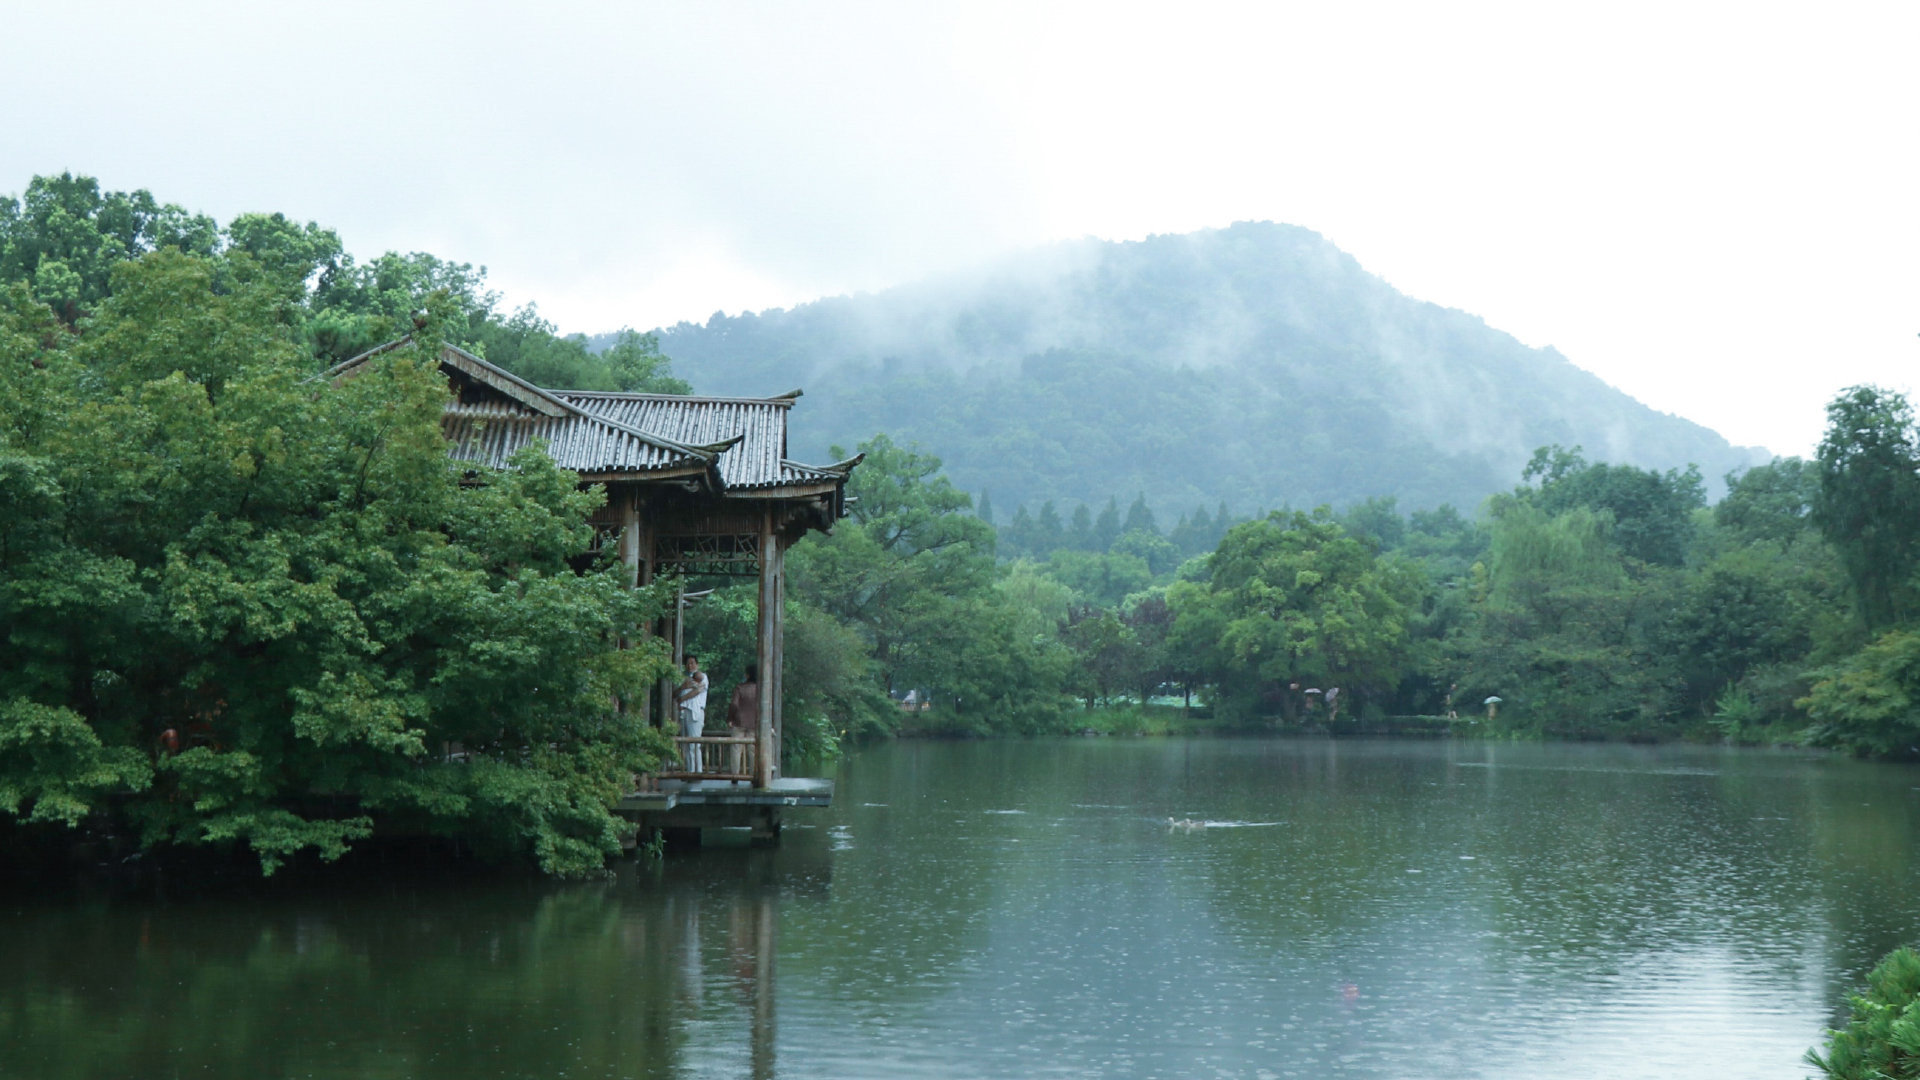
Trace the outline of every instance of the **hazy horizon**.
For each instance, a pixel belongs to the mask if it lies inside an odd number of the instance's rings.
[[[533,302],[567,332],[664,325],[920,281],[1075,237],[1123,241],[1258,220],[1313,228],[1396,288],[1557,351],[1645,403],[1778,453],[1809,453],[1837,390],[1866,381],[1911,391],[1920,317],[1920,204],[1910,194],[1920,152],[1910,139],[1920,74],[1903,53],[1920,25],[1920,8],[1831,4],[1815,14],[1719,4],[1538,9],[1527,5],[1207,6],[1179,11],[1109,5],[986,5],[930,10],[861,3],[741,9],[346,3],[298,11],[217,1],[144,9],[84,2],[18,11],[0,48],[0,87],[17,103],[0,156],[0,191],[19,192],[33,175],[72,170],[218,216],[271,210],[334,227],[356,255],[416,250],[486,266],[510,306]]]

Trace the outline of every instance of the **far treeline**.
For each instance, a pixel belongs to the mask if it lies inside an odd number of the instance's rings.
[[[477,484],[446,459],[433,351],[401,352],[380,374],[337,385],[313,377],[366,347],[401,336],[457,343],[546,386],[686,392],[652,337],[626,331],[604,352],[557,333],[531,308],[502,314],[481,270],[415,253],[356,263],[331,231],[275,215],[243,215],[224,226],[139,193],[104,192],[90,178],[36,177],[20,200],[0,199],[0,743],[0,848],[83,836],[107,850],[243,845],[269,870],[290,858],[331,857],[380,830],[439,836],[565,874],[591,871],[619,845],[612,803],[668,749],[626,709],[664,672],[663,648],[641,631],[665,606],[657,590],[626,591],[613,568],[584,561],[598,499],[536,452]],[[1813,462],[1786,459],[1729,477],[1729,495],[1709,509],[1700,474],[1589,462],[1578,449],[1542,448],[1514,488],[1470,517],[1448,507],[1402,514],[1391,500],[1241,519],[1199,507],[1165,527],[1143,497],[1093,508],[1017,507],[999,528],[927,451],[873,435],[850,485],[852,517],[791,551],[785,709],[789,757],[830,754],[846,741],[900,734],[1037,734],[1197,725],[1332,728],[1457,711],[1461,729],[1505,737],[1698,738],[1805,742],[1887,757],[1920,756],[1920,436],[1904,399],[1859,387],[1831,403],[1829,433]],[[722,697],[752,654],[751,589],[718,581],[688,626]]]
[[[1827,746],[1874,757],[1920,758],[1920,436],[1909,404],[1896,393],[1860,386],[1835,398],[1816,460],[1783,459],[1727,477],[1729,495],[1709,508],[1697,470],[1659,471],[1588,461],[1577,448],[1541,448],[1512,492],[1492,497],[1473,520],[1448,507],[1402,515],[1390,498],[1366,501],[1341,511],[1283,509],[1243,522],[1198,508],[1163,535],[1145,501],[1077,509],[1064,526],[1051,505],[995,530],[939,477],[938,461],[877,436],[855,481],[854,526],[802,547],[796,591],[858,632],[883,684],[931,700],[931,709],[869,717],[852,732],[1038,733],[1166,728],[1185,710],[1139,708],[1154,699],[1204,704],[1213,725],[1357,727],[1396,717],[1454,717],[1456,730],[1509,738],[1706,739]],[[1212,534],[1212,550],[1191,554],[1196,539]]]

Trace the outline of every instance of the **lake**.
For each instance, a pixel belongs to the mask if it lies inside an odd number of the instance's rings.
[[[1291,739],[1076,739],[879,745],[843,761],[833,810],[792,813],[779,849],[747,849],[743,834],[710,834],[706,849],[633,864],[600,882],[345,883],[245,897],[40,904],[11,900],[0,924],[0,1077],[447,1077],[1477,1077],[1805,1077],[1800,1059],[1874,960],[1920,935],[1915,849],[1920,770],[1802,753],[1709,748]]]

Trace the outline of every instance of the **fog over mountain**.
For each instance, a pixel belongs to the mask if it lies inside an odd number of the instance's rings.
[[[1530,348],[1477,317],[1407,297],[1310,229],[1267,223],[1242,223],[1223,229],[1123,243],[1083,241],[1021,254],[976,272],[855,296],[662,329],[662,348],[701,394],[763,395],[801,386],[807,394],[791,454],[814,460],[880,431],[938,453],[959,486],[990,493],[1001,512],[1048,498],[1066,504],[1145,495],[1164,514],[1225,502],[1238,513],[1395,495],[1405,509],[1448,502],[1471,510],[1489,493],[1511,487],[1536,446],[1582,445],[1590,458],[1664,469],[1697,464],[1714,487],[1728,470],[1766,460],[1765,451],[1735,447],[1706,427],[1646,407],[1548,348]]]

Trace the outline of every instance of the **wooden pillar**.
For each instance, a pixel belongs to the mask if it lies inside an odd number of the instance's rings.
[[[785,543],[776,535],[773,539],[775,562],[774,612],[773,617],[774,634],[771,697],[771,714],[774,732],[772,757],[770,763],[770,775],[777,779],[781,774],[784,730],[783,704],[784,688],[785,569],[784,565]]]
[[[626,584],[630,588],[636,588],[649,583],[651,575],[650,546],[647,542],[646,527],[641,518],[640,507],[641,496],[637,489],[631,488],[619,494],[621,527],[618,551],[624,568]],[[652,693],[642,694],[638,703],[639,724],[650,724],[652,717]]]
[[[684,616],[686,607],[684,579],[677,581],[674,593],[675,597],[671,631],[673,661],[677,674],[684,671],[685,659],[685,647]]]
[[[776,648],[779,632],[777,623],[779,570],[777,545],[773,527],[773,510],[769,507],[762,510],[759,541],[758,633],[756,662],[760,679],[757,740],[753,783],[756,788],[765,788],[775,776],[777,746],[774,730],[776,693],[772,692],[778,681]]]
[[[665,630],[670,648],[673,671],[661,684],[660,693],[663,721],[661,726],[670,735],[680,735],[679,703],[675,699],[675,693],[684,675],[684,577],[676,579],[673,594],[673,605]]]
[[[621,530],[619,542],[620,557],[625,569],[626,583],[629,588],[637,588],[641,583],[641,524],[639,510],[639,496],[637,491],[629,490],[621,494],[620,512],[621,516]]]

